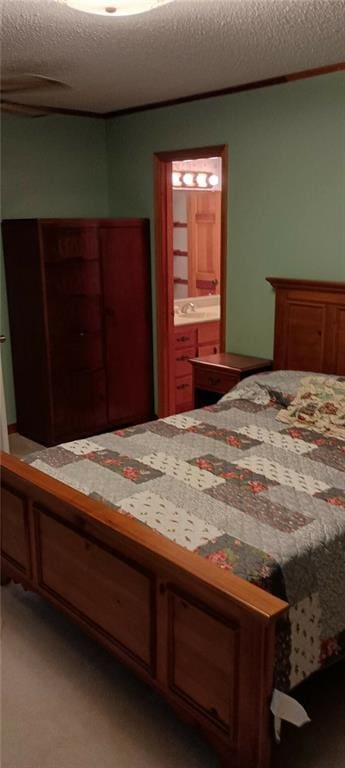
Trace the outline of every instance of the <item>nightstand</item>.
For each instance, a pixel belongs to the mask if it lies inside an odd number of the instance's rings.
[[[194,358],[190,360],[193,371],[193,382],[194,404],[195,408],[201,407],[215,403],[221,395],[225,394],[244,378],[253,374],[272,370],[272,360],[265,359],[228,353],[219,353],[202,357]]]

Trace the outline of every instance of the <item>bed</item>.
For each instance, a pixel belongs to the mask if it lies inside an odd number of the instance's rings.
[[[52,448],[22,460],[2,454],[2,584],[12,579],[41,595],[72,618],[167,699],[182,718],[200,726],[217,749],[226,768],[268,768],[272,733],[270,703],[274,687],[285,692],[322,666],[335,660],[345,651],[345,605],[340,582],[345,580],[345,517],[344,444],[340,421],[333,435],[304,426],[300,429],[276,416],[287,413],[304,377],[313,372],[334,375],[342,388],[345,374],[345,284],[268,278],[276,292],[274,372],[253,377],[242,382],[216,405],[135,427]]]

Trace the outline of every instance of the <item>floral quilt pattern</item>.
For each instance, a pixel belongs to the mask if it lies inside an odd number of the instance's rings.
[[[131,516],[205,559],[212,565],[233,573],[288,601],[290,608],[287,618],[279,623],[276,647],[276,686],[287,691],[312,673],[345,653],[345,427],[336,413],[336,433],[332,434],[323,425],[320,431],[312,420],[302,424],[291,424],[288,417],[305,374],[284,371],[249,377],[223,397],[216,405],[83,440],[78,440],[45,450],[26,458],[27,462],[67,484],[105,503],[116,512]],[[344,381],[335,379],[335,392],[342,398]],[[319,392],[318,376],[312,376],[314,390]],[[322,416],[334,416],[327,407]]]
[[[279,413],[277,418],[284,422],[303,427],[311,425],[320,432],[341,437],[342,433],[345,429],[345,377],[308,376],[303,378],[296,396],[288,406]]]

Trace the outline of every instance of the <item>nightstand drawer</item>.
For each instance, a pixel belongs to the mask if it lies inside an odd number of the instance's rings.
[[[240,378],[238,375],[220,371],[213,371],[211,368],[207,369],[196,368],[194,371],[194,387],[217,392],[223,394],[227,393],[231,389],[239,382]]]

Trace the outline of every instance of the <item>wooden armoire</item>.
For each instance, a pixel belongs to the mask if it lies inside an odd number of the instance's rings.
[[[32,220],[6,220],[2,224],[13,358],[18,432],[44,445],[49,445],[148,420],[153,417],[153,372],[150,261],[148,220],[138,219],[123,220],[105,219],[38,219]]]

